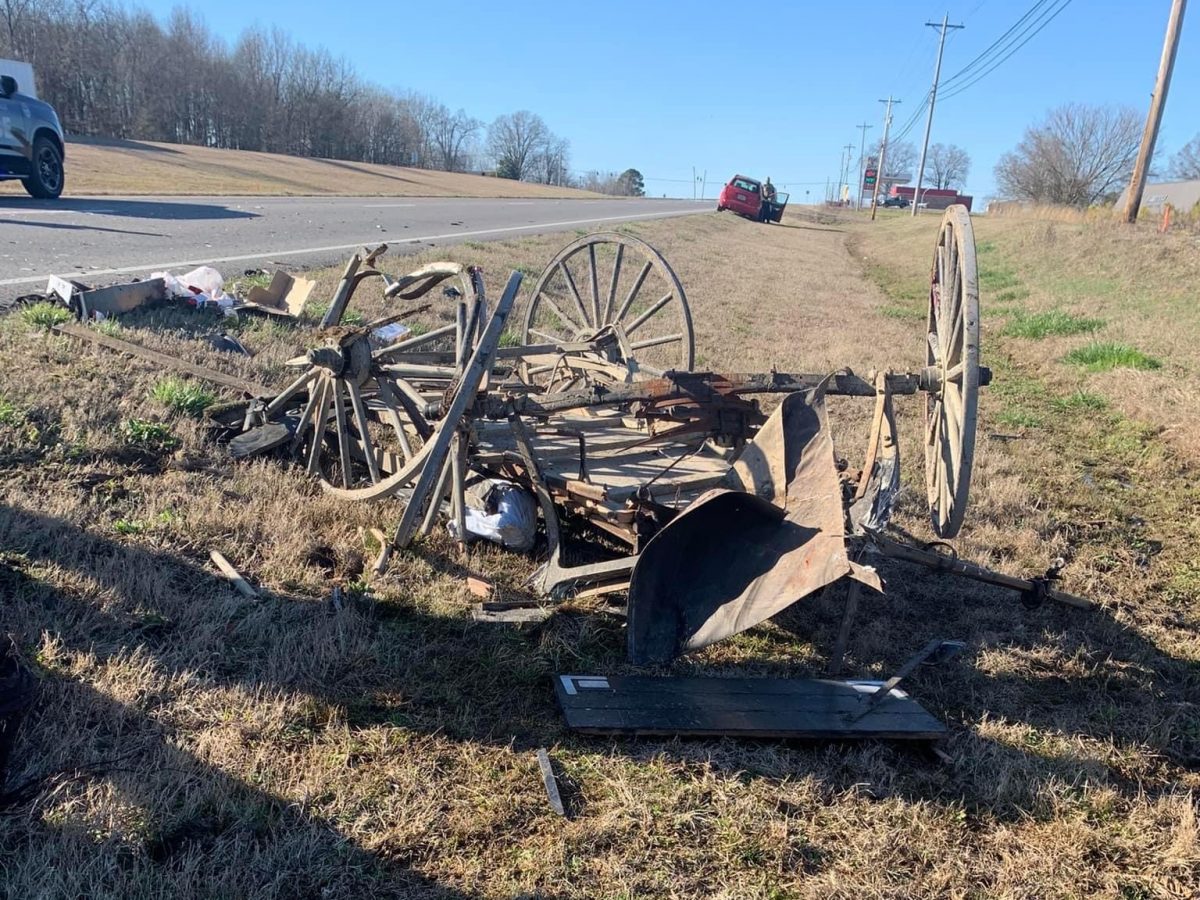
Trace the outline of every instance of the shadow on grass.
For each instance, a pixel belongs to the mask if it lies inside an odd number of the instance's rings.
[[[408,603],[356,601],[340,612],[307,598],[277,595],[249,604],[211,571],[201,549],[161,550],[93,534],[31,510],[0,507],[0,591],[5,599],[0,629],[12,633],[28,659],[41,658],[42,697],[17,745],[12,776],[15,782],[51,767],[131,754],[130,760],[103,780],[145,818],[140,836],[89,844],[87,822],[10,816],[2,844],[17,855],[57,832],[76,833],[88,853],[79,864],[114,892],[137,878],[221,887],[232,877],[238,894],[268,893],[286,871],[292,896],[391,895],[427,891],[429,896],[468,897],[433,884],[416,871],[428,849],[418,840],[380,852],[364,847],[343,824],[308,801],[290,800],[227,773],[212,753],[197,751],[175,699],[190,686],[260,698],[303,694],[332,709],[349,730],[382,726],[520,751],[557,744],[638,761],[663,755],[713,766],[729,778],[786,779],[806,770],[818,772],[831,795],[861,785],[869,768],[874,792],[967,809],[1003,821],[1024,821],[1047,783],[1108,782],[1128,798],[1154,792],[1114,772],[1105,762],[999,744],[952,723],[999,719],[1047,732],[1149,748],[1181,765],[1195,764],[1199,731],[1193,718],[1164,724],[1162,710],[1191,708],[1200,678],[1197,665],[1171,657],[1105,613],[1047,607],[1026,613],[1012,595],[888,563],[889,596],[867,600],[860,611],[860,634],[887,632],[874,656],[857,637],[851,643],[852,674],[887,677],[929,636],[966,639],[977,654],[1001,646],[1032,658],[1024,670],[991,675],[967,664],[918,671],[907,688],[933,712],[949,720],[962,760],[950,770],[926,764],[909,750],[887,745],[775,745],[770,754],[753,751],[762,742],[630,740],[575,737],[566,732],[553,699],[550,676],[561,671],[629,672],[619,618],[562,611],[540,626],[523,630],[470,624],[462,618],[432,614]],[[833,646],[839,592],[795,606],[779,623],[821,646]],[[679,660],[671,669],[691,674],[820,675],[792,664],[783,641],[773,664],[721,663],[720,656]],[[163,691],[120,701],[91,685],[106,663],[152,670]],[[1047,649],[1060,658],[1092,660],[1083,674],[1069,675],[1035,661]],[[1023,777],[1004,791],[994,784],[998,768]],[[319,740],[323,725],[299,723],[306,740]],[[752,640],[783,638],[775,627],[747,633]],[[258,739],[250,721],[239,726],[251,744]],[[281,751],[264,737],[263,752]]]

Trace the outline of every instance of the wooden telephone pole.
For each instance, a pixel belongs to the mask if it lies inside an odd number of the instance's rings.
[[[863,183],[865,175],[865,136],[866,130],[873,126],[867,123],[854,126],[862,131],[860,143],[860,161],[856,209],[861,212],[864,189]]]
[[[884,127],[877,164],[876,177],[872,195],[871,210],[871,220],[875,221],[878,202],[879,183],[883,176],[888,135],[892,118],[892,104],[902,102],[890,96],[885,100],[878,101],[887,104],[884,123]]]
[[[1136,222],[1142,200],[1148,168],[1154,149],[1173,70],[1187,0],[1173,0],[1155,88],[1140,148],[1131,179],[1123,219],[1127,224]]]
[[[927,22],[926,27],[941,28],[938,52],[929,100],[929,107],[922,148],[919,161],[911,213],[915,218],[919,209],[922,182],[939,82],[943,54],[946,35],[948,29],[962,29],[965,25],[948,25],[948,14],[940,24]]]

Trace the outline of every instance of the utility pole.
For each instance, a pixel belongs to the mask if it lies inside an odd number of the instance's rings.
[[[887,104],[884,122],[884,128],[880,147],[875,184],[874,183],[871,206],[871,218],[873,222],[876,218],[877,202],[880,181],[883,177],[888,135],[892,118],[892,104],[902,102],[890,96],[885,100],[878,101]]]
[[[911,215],[915,217],[918,213],[923,175],[937,94],[945,40],[948,29],[963,29],[965,25],[948,25],[948,13],[940,24],[925,22],[926,27],[941,28],[938,53],[929,101],[929,107],[922,148],[918,168]]]
[[[1187,0],[1173,0],[1155,88],[1140,148],[1131,179],[1123,219],[1127,224],[1136,222],[1142,199],[1150,160],[1153,154],[1174,65]]]
[[[844,153],[844,158],[842,163],[841,178],[838,188],[838,195],[837,199],[840,204],[842,193],[842,184],[846,185],[847,200],[849,193],[849,181],[850,165],[853,144],[849,143],[843,147]]]
[[[857,210],[861,212],[863,195],[863,184],[865,168],[865,134],[866,130],[873,126],[865,122],[855,127],[861,130],[860,151],[860,161],[857,197]]]

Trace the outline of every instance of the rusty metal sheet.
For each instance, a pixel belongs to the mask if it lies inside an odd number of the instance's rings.
[[[732,467],[724,486],[701,497],[648,543],[634,568],[629,597],[628,644],[631,661],[641,664],[666,661],[679,654],[695,650],[754,626],[822,587],[852,572],[846,548],[842,497],[822,393],[811,391],[788,395]]]

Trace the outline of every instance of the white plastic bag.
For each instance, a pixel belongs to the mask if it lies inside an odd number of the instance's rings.
[[[371,332],[371,338],[378,348],[381,348],[397,341],[410,333],[410,329],[405,325],[398,323],[391,323],[375,329]]]
[[[536,537],[537,521],[537,503],[531,493],[511,482],[499,479],[489,479],[467,488],[466,495],[465,527],[468,535],[489,540],[511,550],[525,552],[532,549]],[[457,523],[451,521],[448,527],[452,535],[457,538]]]

